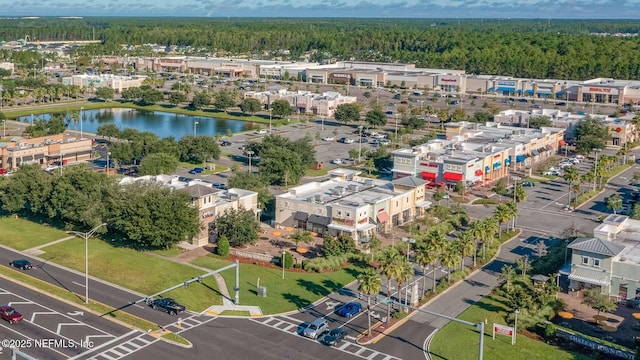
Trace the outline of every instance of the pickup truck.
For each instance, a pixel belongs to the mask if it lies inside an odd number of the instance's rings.
[[[181,313],[185,311],[185,307],[179,304],[170,298],[161,298],[163,299],[149,300],[148,299],[147,304],[155,310],[165,311],[171,315],[176,315]]]

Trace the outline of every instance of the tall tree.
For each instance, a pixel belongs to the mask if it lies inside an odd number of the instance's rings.
[[[226,236],[231,246],[237,246],[253,242],[258,239],[259,229],[259,223],[254,214],[241,207],[237,209],[228,209],[216,219],[215,227],[215,231],[218,237]]]
[[[337,106],[334,115],[335,120],[339,122],[343,122],[345,123],[352,122],[360,120],[360,113],[361,109],[359,105],[355,103],[349,104],[341,104]]]
[[[566,168],[563,176],[564,180],[568,182],[569,186],[568,193],[568,206],[572,206],[571,205],[572,202],[571,195],[573,188],[573,184],[578,181],[579,181],[580,177],[580,173],[579,173],[577,168],[573,166],[569,166],[571,167]]]
[[[154,153],[146,156],[141,162],[139,168],[139,175],[143,176],[146,175],[151,175],[170,174],[175,172],[179,164],[178,159],[174,156],[169,154],[163,153]]]
[[[374,127],[378,127],[386,125],[387,121],[387,119],[386,115],[382,110],[378,109],[373,109],[366,113],[365,120],[368,124]]]
[[[271,103],[272,114],[273,116],[282,117],[280,118],[286,117],[292,114],[292,108],[290,104],[287,100],[276,100]]]
[[[371,296],[374,295],[374,296],[379,294],[381,287],[381,281],[380,277],[377,273],[374,268],[368,267],[362,273],[358,275],[358,291],[364,293],[367,297],[367,315],[368,321],[367,336],[371,336]]]
[[[252,98],[246,98],[239,105],[242,112],[245,113],[253,114],[259,111],[262,107],[262,106],[259,100]]]
[[[180,139],[178,143],[181,150],[180,160],[195,163],[202,163],[207,161],[210,159],[218,159],[220,155],[220,148],[216,139],[208,136],[185,136]]]

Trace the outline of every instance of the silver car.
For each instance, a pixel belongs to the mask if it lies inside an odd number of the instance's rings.
[[[323,318],[317,318],[306,327],[303,332],[304,336],[312,339],[316,339],[321,334],[328,329],[328,325],[327,321]]]

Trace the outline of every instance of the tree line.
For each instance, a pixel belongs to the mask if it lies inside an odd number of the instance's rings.
[[[193,53],[220,56],[242,55],[257,59],[299,60],[307,55],[310,61],[328,63],[340,60],[350,60],[415,63],[419,67],[461,69],[474,74],[490,74],[521,77],[582,80],[598,77],[609,77],[621,79],[640,79],[640,64],[634,60],[640,57],[640,45],[635,37],[600,36],[592,33],[638,33],[640,25],[633,21],[577,20],[488,20],[466,19],[455,20],[419,19],[272,19],[256,21],[256,19],[214,19],[140,18],[134,19],[88,18],[84,19],[48,19],[26,20],[4,19],[0,20],[0,39],[13,40],[29,35],[32,39],[45,40],[90,40],[95,35],[103,44],[82,47],[75,52],[75,56],[130,55],[140,52],[140,48],[132,50],[124,49],[123,44],[139,45],[149,43],[187,47]]]

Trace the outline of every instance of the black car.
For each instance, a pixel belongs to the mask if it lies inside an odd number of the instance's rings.
[[[358,139],[357,138],[356,142],[361,143],[368,143],[368,139],[364,137],[362,137]]]
[[[219,144],[224,147],[226,146],[230,146],[233,144],[229,141],[225,140],[226,141],[223,141]]]
[[[534,182],[526,181],[524,183],[523,181],[520,185],[524,187],[535,187],[535,183]]]
[[[185,311],[185,307],[179,304],[170,298],[161,298],[163,299],[158,299],[151,301],[150,299],[147,304],[153,308],[153,309],[167,312],[171,315],[176,315],[181,313]]]
[[[326,345],[331,346],[335,346],[341,342],[347,335],[347,331],[341,328],[337,328],[332,330],[325,332],[319,336],[318,341]]]
[[[9,265],[15,268],[22,269],[20,270],[25,270],[32,269],[32,265],[28,260],[24,259],[18,259],[10,262]]]

